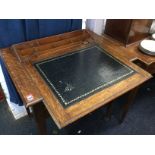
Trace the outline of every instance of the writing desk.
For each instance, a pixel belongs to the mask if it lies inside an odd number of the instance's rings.
[[[110,37],[111,36],[104,35],[101,37],[90,31],[89,32],[97,42],[98,41],[104,40],[105,43],[106,41],[106,43],[111,45],[111,48],[119,49],[115,51],[118,52],[119,55],[121,55],[129,61],[139,65],[145,69],[147,71],[152,74],[154,74],[155,72],[155,56],[148,55],[140,51],[139,46],[139,45],[141,41],[142,40],[133,43],[126,46],[122,43]],[[150,37],[146,38],[146,39],[150,39],[148,38]]]
[[[150,74],[131,62],[119,52],[122,48],[115,48],[116,45],[103,38],[98,36],[91,32],[86,30],[81,30],[77,31],[71,32],[55,36],[48,37],[27,42],[14,45],[10,48],[3,49],[1,52],[1,56],[3,59],[11,77],[26,107],[33,107],[35,115],[41,130],[45,122],[45,121],[42,115],[43,111],[41,104],[44,104],[50,115],[58,127],[62,128],[102,106],[108,103],[127,92],[132,90],[147,80],[151,78]]]

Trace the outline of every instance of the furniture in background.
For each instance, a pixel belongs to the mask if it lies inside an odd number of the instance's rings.
[[[120,54],[125,57],[130,61],[140,66],[152,74],[154,74],[155,72],[155,57],[142,53],[139,49],[139,45],[141,40],[145,38],[150,38],[149,33],[153,20],[151,19],[108,19],[106,25],[103,37],[107,39],[110,42],[117,48],[119,47],[121,49],[119,53]],[[128,46],[123,46],[126,45]]]
[[[152,19],[107,19],[107,20],[103,37],[105,39],[112,44],[113,48],[120,49],[119,54],[121,55],[129,61],[132,62],[137,65],[144,69],[148,72],[153,75],[155,72],[155,56],[148,55],[141,52],[139,48],[139,45],[142,39],[149,38],[150,38],[149,32],[150,32],[151,25],[153,21]],[[129,109],[130,105],[133,101],[139,88],[138,86],[135,90],[135,93],[131,93],[129,96],[129,100],[132,100],[132,102],[128,102],[124,104],[121,122],[122,122]],[[110,103],[108,109],[109,113],[113,112],[112,111],[112,103]],[[97,34],[95,38],[98,38]]]
[[[30,41],[13,45],[11,48],[1,49],[1,56],[16,87],[26,107],[32,107],[41,134],[46,132],[45,121],[48,112],[60,129],[70,124],[91,112],[109,103],[113,100],[122,95],[130,91],[127,105],[130,105],[134,98],[137,87],[152,77],[151,75],[130,61],[127,57],[122,54],[125,50],[112,40],[105,37],[99,36],[92,32],[87,30],[80,30],[58,35]],[[48,62],[58,61],[68,56],[68,59],[52,65],[56,66],[50,71],[54,75],[59,75],[57,83],[67,86],[64,91],[60,90],[64,86],[57,88],[49,74],[48,73],[48,64],[44,66],[39,66]],[[62,96],[67,92],[72,92],[77,85],[75,85],[74,80],[80,81],[82,79],[86,79],[82,82],[78,83],[79,88],[82,91],[76,91],[71,94],[75,97],[66,101],[66,97]],[[107,62],[102,60],[102,56],[109,59]],[[75,103],[65,107],[64,104],[69,104],[73,101]],[[61,71],[61,63],[66,68]],[[101,85],[95,82],[100,79]],[[35,65],[35,64],[40,67],[39,72]],[[88,91],[83,85],[89,86]],[[88,68],[90,68],[90,72],[86,72]],[[126,105],[124,110],[129,109]],[[83,72],[89,74],[84,76]],[[92,57],[90,57],[90,53],[93,53]],[[78,97],[76,93],[82,93],[78,95]],[[91,70],[95,73],[94,76]],[[123,114],[126,115],[126,110]],[[110,78],[115,77],[114,80]],[[112,81],[105,81],[110,79]],[[95,48],[95,51],[91,49]],[[90,51],[84,51],[90,49]],[[94,54],[98,54],[95,57]],[[69,57],[73,55],[73,58]],[[108,63],[109,60],[112,63]],[[97,78],[91,78],[95,76]],[[75,64],[74,62],[79,62]]]
[[[149,36],[149,33],[151,25],[153,21],[152,19],[107,19],[104,33],[109,36],[125,44],[126,45],[130,44],[143,39]]]

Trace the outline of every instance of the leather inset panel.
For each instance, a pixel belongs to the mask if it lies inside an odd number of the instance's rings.
[[[34,64],[34,65],[39,72],[43,79],[44,79],[56,96],[61,104],[65,107],[69,106],[94,94],[132,75],[136,72],[135,71],[107,53],[105,50],[96,45],[73,53],[42,61]]]

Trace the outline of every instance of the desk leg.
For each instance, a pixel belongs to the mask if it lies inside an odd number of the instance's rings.
[[[123,122],[126,115],[129,110],[130,105],[132,104],[134,100],[139,89],[139,87],[137,87],[135,88],[129,92],[127,99],[127,103],[123,105],[123,113],[121,114],[120,123],[122,123]]]
[[[32,116],[29,108],[26,108],[27,113],[30,118]]]
[[[36,123],[38,128],[39,132],[40,135],[44,135],[47,134],[46,125],[46,110],[44,104],[41,102],[33,106],[33,112]]]
[[[106,118],[109,118],[107,119],[111,120],[112,110],[113,109],[112,106],[113,108],[112,103],[111,101],[110,103],[108,103],[106,111],[106,116],[105,114]]]

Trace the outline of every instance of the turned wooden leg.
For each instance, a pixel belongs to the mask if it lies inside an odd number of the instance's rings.
[[[45,107],[42,102],[38,103],[37,104],[33,106],[33,112],[36,123],[38,128],[39,132],[40,135],[44,135],[47,134],[46,123],[46,112]]]
[[[139,87],[137,87],[135,88],[128,93],[127,102],[127,103],[123,105],[123,111],[121,115],[120,122],[121,124],[123,122],[126,115],[128,111],[130,106],[133,102],[135,98],[138,91]]]

